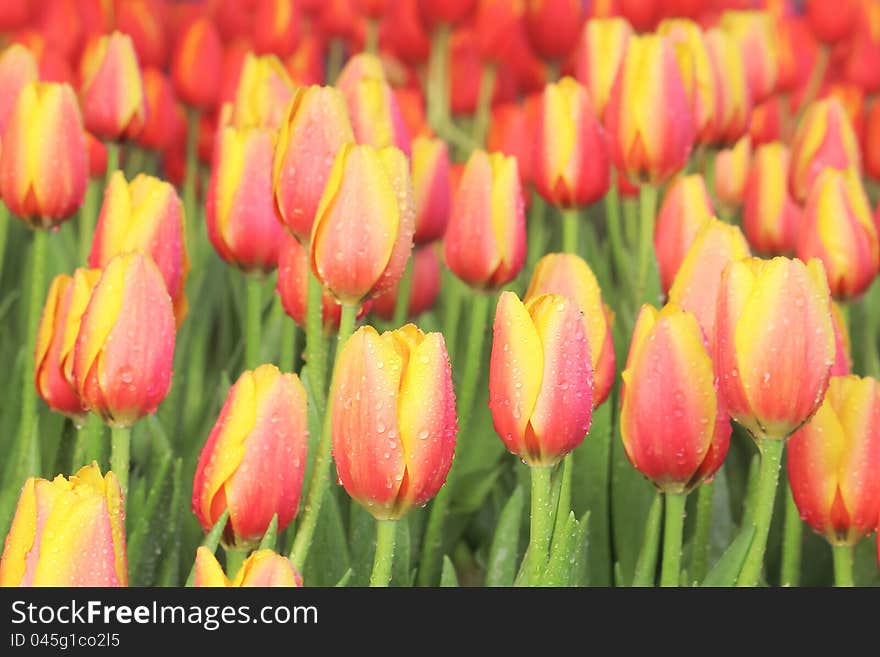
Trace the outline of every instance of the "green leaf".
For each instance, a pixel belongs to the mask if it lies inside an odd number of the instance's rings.
[[[340,580],[351,564],[345,532],[336,497],[332,489],[326,492],[322,506],[320,520],[317,525],[302,575],[307,587],[321,586],[330,587]]]
[[[563,526],[560,531],[555,532],[550,550],[550,556],[547,568],[541,580],[541,586],[561,587],[569,585],[573,562],[573,553],[578,531],[578,523],[573,512],[570,512]]]
[[[229,517],[229,512],[227,508],[204,538],[201,545],[214,553],[219,545],[220,539]],[[193,565],[187,578],[185,586],[192,587],[195,577],[195,565]]]
[[[350,580],[353,574],[352,568],[348,568],[345,573],[336,584],[335,587],[340,588],[348,586]]]
[[[142,507],[133,515],[127,516],[134,519],[128,541],[128,554],[131,586],[147,586],[153,582],[161,553],[168,538],[168,510],[172,508],[172,500],[174,489],[174,481],[172,475],[172,458],[166,454],[159,463],[151,482],[150,490]],[[142,485],[147,479],[141,478],[138,483]]]
[[[444,555],[443,559],[440,583],[440,587],[458,587],[459,584],[456,572],[453,564],[450,558],[446,555]]]
[[[587,510],[578,522],[578,529],[575,541],[572,569],[570,579],[570,586],[584,587],[590,585],[590,576],[589,565],[591,556],[591,526],[590,524],[591,512]]]
[[[524,492],[522,486],[517,486],[500,513],[495,533],[491,544],[486,572],[485,586],[494,587],[504,587],[513,585],[516,572],[520,533],[524,510]]]
[[[268,549],[274,551],[276,547],[278,528],[278,513],[274,514],[266,531],[259,545],[259,549]]]
[[[644,526],[640,552],[634,574],[632,586],[637,587],[653,586],[655,582],[656,570],[663,513],[663,495],[657,491]]]
[[[501,467],[497,465],[489,470],[485,469],[461,475],[456,481],[453,491],[452,513],[469,514],[475,512],[482,504],[494,485],[501,471]]]
[[[356,501],[351,500],[349,517],[351,566],[353,572],[351,586],[364,587],[368,585],[372,567],[376,538],[376,521],[366,509]]]
[[[704,587],[730,587],[734,586],[745,559],[753,538],[754,532],[754,526],[745,526],[727,550],[715,564],[700,585]]]
[[[174,485],[173,489],[168,538],[164,552],[164,559],[158,575],[158,586],[179,586],[181,559],[182,532],[181,528],[185,506],[184,497],[183,462],[181,458],[176,458],[174,465]]]
[[[409,517],[405,516],[396,522],[394,556],[393,554],[391,586],[400,587],[408,586],[410,582],[411,562],[411,545],[408,518]]]

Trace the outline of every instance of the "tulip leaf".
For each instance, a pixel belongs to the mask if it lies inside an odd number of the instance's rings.
[[[353,572],[351,585],[359,587],[368,586],[373,561],[376,536],[376,521],[368,511],[359,503],[354,500],[350,500],[350,512],[349,516],[351,565]]]
[[[440,581],[440,587],[458,587],[459,584],[455,568],[449,556],[444,555],[443,560]]]
[[[726,551],[714,565],[701,583],[702,587],[731,587],[735,585],[750,546],[755,531],[753,526],[749,525],[744,527]]]
[[[259,549],[264,549],[275,550],[276,548],[278,529],[278,514],[274,513],[272,519],[259,545]]]
[[[347,541],[335,490],[326,490],[319,518],[302,575],[307,587],[320,586],[331,587],[338,582],[351,565]]]
[[[486,586],[497,587],[512,586],[515,578],[519,548],[520,531],[524,512],[524,492],[522,486],[517,486],[500,513],[495,532],[490,549],[485,581]]]
[[[590,585],[590,577],[589,564],[592,557],[591,532],[591,523],[590,525],[591,512],[587,510],[578,522],[577,531],[574,544],[573,562],[569,582],[569,586],[582,587]]]
[[[653,586],[655,582],[657,562],[663,513],[663,496],[658,491],[655,496],[646,521],[644,525],[640,551],[634,574],[632,586],[637,587]]]
[[[349,567],[344,574],[336,584],[335,587],[340,588],[347,587],[351,579],[353,574],[353,570]]]
[[[161,460],[151,481],[150,491],[143,504],[133,515],[129,513],[128,518],[135,518],[128,540],[128,555],[130,575],[131,586],[147,586],[153,582],[160,554],[168,536],[167,532],[169,524],[167,514],[172,502],[174,483],[172,475],[172,457],[166,454]],[[141,486],[147,480],[142,478],[138,482]]]
[[[306,498],[314,464],[323,427],[323,420],[308,374],[308,367],[306,364],[300,373],[300,379],[307,394],[307,423],[309,434],[306,466],[304,474],[303,487],[301,494],[302,500]]]
[[[179,586],[181,559],[182,531],[181,531],[184,509],[185,509],[184,496],[185,485],[183,475],[183,462],[181,458],[176,458],[174,465],[174,485],[173,489],[170,519],[168,531],[168,538],[163,553],[164,559],[158,577],[158,586]]]
[[[494,485],[501,471],[500,467],[496,466],[489,470],[485,469],[467,473],[456,479],[453,495],[452,511],[457,514],[471,514],[479,508]]]
[[[541,579],[541,586],[568,586],[572,566],[574,547],[578,532],[578,522],[574,515],[574,511],[570,511],[563,526],[553,535],[553,542],[550,547],[550,559],[547,565],[547,569]]]
[[[214,554],[219,544],[221,536],[229,517],[229,510],[226,509],[211,529],[205,536],[201,544],[201,546],[206,548]],[[193,566],[186,581],[186,587],[192,587],[195,577],[195,564]]]

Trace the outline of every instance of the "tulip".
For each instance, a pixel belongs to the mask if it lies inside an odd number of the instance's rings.
[[[347,144],[338,153],[319,204],[311,234],[310,256],[313,272],[320,282],[344,305],[359,305],[362,301],[385,291],[401,277],[411,252],[414,227],[414,204],[409,179],[408,164],[402,152],[392,146],[377,150],[370,146]]]
[[[844,67],[844,73],[847,80],[856,84],[867,93],[876,93],[880,88],[880,4],[873,2],[863,2],[860,7],[861,13],[859,20],[855,27],[855,34],[852,41],[852,45]]]
[[[831,168],[841,170],[852,169],[859,173],[861,167],[858,142],[851,123],[842,104],[837,98],[832,97],[813,102],[806,110],[793,138],[791,148],[791,162],[789,182],[792,194],[799,203],[805,201],[810,190],[824,169]]]
[[[525,183],[532,180],[532,163],[534,152],[534,118],[532,109],[537,110],[538,102],[530,102],[531,96],[524,104],[508,103],[494,105],[487,138],[487,152],[499,152],[516,158],[521,181]]]
[[[867,113],[863,149],[865,171],[867,175],[876,180],[880,180],[880,102],[874,101]]]
[[[3,89],[3,93],[0,97],[0,138],[4,134],[6,126],[12,115],[20,90],[28,83],[36,82],[39,78],[36,60],[31,52],[21,44],[13,43],[0,52],[0,89]]]
[[[779,141],[759,146],[755,151],[752,165],[749,171],[744,191],[743,212],[743,229],[750,244],[760,252],[768,254],[786,254],[794,251],[801,222],[801,210],[790,195],[788,184],[790,153],[789,148]]]
[[[419,0],[397,0],[392,2],[380,28],[380,42],[387,47],[406,63],[414,64],[424,62],[428,59],[431,47],[430,39],[419,13]]]
[[[832,315],[832,322],[834,330],[835,340],[835,359],[830,372],[831,377],[840,376],[851,374],[852,366],[852,360],[849,335],[847,329],[847,324],[843,316],[840,306],[833,301],[831,305]]]
[[[793,497],[802,518],[813,530],[822,535],[835,547],[850,547],[877,528],[880,517],[880,418],[880,387],[874,378],[850,375],[831,378],[825,399],[813,418],[792,436],[789,442],[788,473]]]
[[[594,111],[599,119],[603,116],[610,96],[611,90],[633,33],[632,27],[624,18],[592,18],[585,23],[575,56],[575,76],[588,90]]]
[[[503,65],[513,54],[511,34],[523,30],[523,16],[526,10],[524,3],[511,2],[507,0],[478,0],[475,12],[472,19],[473,35],[480,58],[495,65]]]
[[[610,166],[603,131],[593,112],[587,90],[572,78],[567,77],[558,83],[546,85],[540,105],[534,157],[534,182],[537,190],[548,202],[566,209],[589,205],[604,196],[610,186]]]
[[[258,53],[271,53],[280,57],[285,57],[293,51],[297,43],[297,38],[300,31],[300,20],[298,4],[287,0],[255,0],[253,27],[253,37],[254,45]]]
[[[370,326],[359,328],[342,348],[331,391],[333,452],[340,480],[350,496],[364,506],[376,519],[398,519],[415,506],[422,506],[435,495],[443,484],[452,462],[457,425],[450,365],[443,337],[440,333],[425,334],[410,324],[400,329],[379,334]]]
[[[880,269],[880,247],[870,205],[858,175],[854,171],[843,172],[828,168],[815,182],[809,194],[804,211],[803,225],[797,241],[797,256],[805,261],[814,256],[822,260],[832,295],[838,300],[847,300],[860,295],[870,286]]]
[[[530,44],[537,54],[546,59],[563,60],[575,49],[586,15],[585,7],[579,0],[527,0],[525,4],[524,20]]]
[[[87,410],[78,395],[73,377],[73,352],[82,316],[88,303],[91,293],[101,274],[100,270],[79,268],[70,276],[62,274],[55,277],[50,286],[39,327],[37,336],[35,358],[35,385],[38,393],[51,409],[69,416],[79,425],[84,423]]]
[[[433,305],[440,291],[441,282],[440,275],[440,261],[437,249],[431,244],[414,248],[413,257],[412,282],[408,296],[405,315],[409,318],[415,318],[430,309]],[[392,321],[398,296],[401,292],[399,281],[384,293],[374,299],[372,309],[379,317],[387,321]]]
[[[664,493],[681,493],[691,491],[702,482],[713,477],[725,458],[731,432],[729,417],[719,396],[712,363],[703,333],[694,315],[673,302],[659,311],[649,305],[642,306],[634,330],[623,378],[621,418],[621,435],[627,457],[636,469]]]
[[[213,553],[206,547],[200,546],[196,553],[194,587],[243,587],[302,587],[302,578],[295,570],[289,559],[268,549],[257,550],[245,559],[237,573],[232,580],[228,579]]]
[[[180,35],[172,56],[171,74],[177,94],[186,104],[199,109],[208,109],[217,104],[221,81],[221,63],[223,56],[222,44],[216,26],[206,18],[199,18],[188,25]]]
[[[382,63],[375,55],[362,53],[350,59],[340,74],[336,85],[343,94],[349,113],[355,137],[358,143],[370,145],[378,149],[393,145],[403,151],[408,157],[411,153],[410,137],[403,121],[397,101],[386,78]]]
[[[768,13],[756,11],[727,11],[721,16],[720,26],[732,36],[738,45],[744,61],[747,84],[753,101],[759,103],[771,95],[775,89],[778,75],[778,57],[772,23]]]
[[[205,532],[210,530],[224,512],[229,510],[229,518],[223,530],[223,544],[238,550],[250,548],[259,543],[276,514],[279,531],[283,530],[297,514],[306,461],[308,434],[305,390],[296,374],[283,374],[273,365],[262,365],[251,371],[245,371],[230,389],[223,407],[200,455],[193,484],[192,508]]]
[[[661,0],[617,0],[619,14],[631,23],[636,30],[641,31],[648,31],[653,30],[660,16]]]
[[[90,43],[83,55],[80,66],[80,76],[81,82],[80,95],[84,121],[87,129],[98,137],[105,140],[124,141],[136,137],[143,128],[146,117],[143,82],[136,54],[130,37],[119,32],[115,32],[108,36],[104,36]]]
[[[66,84],[30,82],[22,87],[2,139],[2,157],[0,161],[0,195],[12,213],[34,228],[48,228],[58,224],[72,215],[82,204],[88,177],[88,166],[85,135],[78,105],[72,89]]]
[[[831,3],[826,0],[806,0],[806,17],[813,32],[818,40],[827,44],[837,43],[848,37],[855,26],[859,11],[859,0],[841,0]]]
[[[781,118],[783,100],[781,96],[774,96],[755,107],[750,119],[748,133],[754,147],[780,140],[782,131]]]
[[[244,58],[238,82],[236,96],[232,107],[231,122],[237,127],[264,127],[276,132],[284,120],[288,105],[293,95],[294,87],[284,66],[276,56],[272,55],[255,56],[249,52]]]
[[[164,0],[118,0],[113,3],[115,23],[119,31],[130,36],[139,61],[142,66],[163,69],[167,61],[168,48],[167,37],[167,25],[168,17]]]
[[[277,267],[283,230],[276,217],[272,191],[272,171],[274,152],[274,139],[270,129],[257,127],[238,128],[228,123],[224,115],[218,133],[206,202],[206,219],[209,239],[221,258],[247,273],[268,273]],[[228,105],[224,114],[228,115]]]
[[[734,38],[723,30],[715,28],[706,32],[705,39],[709,55],[713,62],[719,90],[718,102],[715,107],[715,116],[705,136],[707,142],[715,142],[729,144],[735,142],[747,131],[752,110],[752,99],[747,83],[745,66],[742,55]]]
[[[592,402],[595,409],[608,398],[615,376],[615,355],[611,329],[613,314],[607,305],[603,304],[600,288],[594,274],[587,263],[578,255],[566,253],[553,253],[544,256],[536,263],[530,284],[524,298],[525,305],[543,294],[555,294],[565,297],[575,303],[582,316],[584,330],[590,349],[593,378]]]
[[[94,288],[82,318],[74,349],[73,362],[73,376],[78,394],[85,406],[102,417],[107,424],[117,428],[129,427],[143,416],[153,413],[164,398],[170,386],[175,339],[175,323],[172,304],[161,273],[150,257],[138,252],[121,254],[109,261]]]
[[[719,201],[729,208],[742,205],[747,176],[751,166],[752,154],[751,138],[747,135],[737,141],[733,147],[719,151],[714,161],[714,168],[715,192]]]
[[[728,263],[748,257],[750,253],[748,245],[739,227],[727,224],[711,217],[698,231],[688,249],[669,291],[669,301],[695,316],[711,349],[714,343],[716,322],[717,299],[723,270]]]
[[[146,148],[161,151],[173,145],[182,135],[173,129],[178,119],[179,108],[172,84],[168,77],[158,69],[145,67],[142,73],[144,92],[144,104],[146,112],[146,119],[143,128],[137,137],[138,144]]]
[[[808,82],[815,67],[818,55],[818,45],[807,22],[804,18],[793,16],[785,16],[774,20],[775,37],[777,42],[778,60],[777,92],[793,92],[803,88]]]
[[[654,245],[662,288],[664,292],[668,291],[695,236],[702,226],[715,215],[702,175],[693,174],[675,178],[669,185],[658,213],[654,236]]]
[[[31,477],[24,484],[0,560],[0,586],[39,587],[55,586],[68,587],[115,587],[128,585],[128,570],[125,539],[125,515],[120,487],[112,471],[102,476],[97,463],[81,469],[68,479],[59,474],[53,481]]]
[[[415,244],[425,244],[443,237],[449,220],[451,197],[449,178],[450,161],[447,144],[439,138],[417,137],[412,143],[412,179],[416,211],[414,240]]]
[[[104,268],[113,257],[122,253],[141,250],[150,256],[161,272],[173,304],[178,326],[186,314],[188,306],[184,286],[189,269],[189,261],[185,242],[184,211],[181,201],[172,185],[151,176],[139,174],[128,184],[122,171],[116,171],[111,175],[105,194],[88,260],[90,268]]]
[[[282,124],[275,152],[272,178],[276,211],[287,230],[303,242],[308,242],[320,199],[329,176],[337,153],[344,144],[355,141],[343,96],[339,91],[330,87],[313,86],[298,89],[295,93],[286,117]]]
[[[655,185],[665,180],[684,167],[690,154],[695,135],[694,119],[690,103],[675,58],[672,46],[666,39],[658,36],[640,36],[631,38],[612,90],[605,117],[611,155],[616,165],[632,179]]]
[[[499,288],[514,279],[524,264],[526,248],[525,216],[520,182],[515,158],[496,153],[489,154],[477,149],[470,156],[453,199],[452,211],[444,242],[444,254],[446,263],[453,273],[472,287],[481,290]]]

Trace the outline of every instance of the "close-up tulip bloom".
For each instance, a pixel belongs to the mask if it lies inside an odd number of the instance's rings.
[[[229,517],[222,535],[225,545],[239,549],[253,547],[259,543],[275,515],[278,519],[278,531],[283,530],[297,514],[306,463],[308,436],[305,389],[296,374],[283,374],[274,365],[261,365],[256,370],[244,372],[230,389],[220,414],[200,454],[193,484],[192,508],[204,530],[209,531],[224,512],[229,510]]]
[[[583,441],[591,426],[593,403],[593,379],[592,356],[580,309],[576,302],[555,294],[543,294],[532,298],[524,304],[513,292],[501,292],[495,314],[489,377],[489,405],[495,430],[509,450],[531,466],[552,466]]]
[[[745,185],[743,200],[743,230],[751,246],[760,253],[771,255],[783,255],[793,253],[802,221],[802,211],[791,196],[788,185],[790,161],[790,151],[785,144],[776,141],[756,147]]]
[[[451,189],[449,179],[450,160],[447,144],[438,138],[418,137],[412,142],[412,180],[416,212],[414,240],[415,244],[426,244],[443,237],[449,220],[451,201]]]
[[[103,475],[94,462],[68,478],[60,474],[52,480],[31,477],[24,483],[0,561],[0,587],[116,587],[128,585],[128,567],[126,551],[125,514],[120,486],[112,472]]]
[[[603,116],[615,80],[633,31],[631,25],[622,17],[612,18],[592,18],[585,23],[575,55],[575,76],[587,89],[592,102],[592,107],[598,118]]]
[[[445,263],[455,275],[476,289],[492,289],[500,287],[514,279],[524,264],[526,252],[526,238],[524,208],[520,181],[515,158],[496,153],[489,154],[477,149],[469,159],[454,195],[450,220],[444,241]]]
[[[194,569],[195,578],[193,584],[196,587],[246,588],[259,587],[301,587],[303,584],[301,576],[297,573],[289,559],[269,549],[258,549],[245,559],[237,573],[229,573],[233,579],[228,578],[213,553],[204,546],[200,546],[197,551]]]
[[[338,356],[337,372],[330,393],[333,453],[340,481],[349,495],[379,520],[399,519],[413,507],[423,505],[440,491],[452,464],[457,424],[450,365],[443,336],[438,333],[423,334],[416,326],[410,324],[400,329],[380,334],[370,326],[359,328],[344,345]]]
[[[84,405],[113,427],[129,427],[142,417],[154,413],[170,388],[175,341],[175,322],[172,305],[162,274],[149,256],[137,251],[115,256],[106,266],[92,292],[88,305],[84,311],[74,350],[73,375],[79,395]]]

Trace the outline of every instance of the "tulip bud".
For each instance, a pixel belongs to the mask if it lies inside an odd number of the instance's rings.
[[[287,230],[304,242],[308,242],[318,205],[336,156],[343,144],[355,141],[343,97],[339,91],[330,87],[313,86],[296,90],[285,119],[282,123],[274,158],[273,182],[276,210]]]
[[[654,234],[654,245],[661,282],[664,293],[668,291],[695,236],[702,226],[715,215],[702,175],[693,174],[675,178],[670,184],[665,194],[657,216]]]
[[[189,269],[189,261],[185,242],[184,211],[182,202],[171,184],[145,174],[139,174],[128,184],[122,171],[116,171],[112,175],[106,189],[88,260],[90,268],[104,268],[115,255],[135,251],[142,251],[150,256],[161,272],[173,304],[178,326],[182,321],[188,309],[184,286]]]
[[[217,104],[221,82],[221,62],[223,58],[223,50],[220,37],[214,24],[208,18],[199,18],[188,25],[179,36],[172,58],[171,74],[178,96],[188,105],[201,109],[208,109]]]
[[[798,126],[792,141],[791,152],[790,185],[792,193],[797,201],[803,202],[817,179],[824,169],[831,168],[841,170],[852,169],[859,173],[861,167],[858,142],[851,123],[841,102],[835,96],[811,103]]]
[[[805,18],[787,15],[774,20],[774,27],[778,53],[778,69],[777,92],[794,92],[802,88],[807,83],[814,68],[818,52],[818,45]]]
[[[82,319],[74,350],[73,375],[78,393],[84,405],[113,427],[129,427],[143,416],[153,413],[164,398],[170,387],[175,340],[175,323],[171,301],[161,273],[150,257],[140,252],[121,254],[109,261],[93,290]]]
[[[86,128],[100,139],[122,141],[136,137],[142,129],[146,118],[143,83],[137,57],[130,37],[119,32],[114,32],[90,43],[83,55],[80,66],[81,89],[80,94],[83,116]]]
[[[389,288],[402,276],[412,249],[414,226],[414,204],[406,157],[397,148],[389,147],[378,150],[370,146],[345,144],[338,153],[319,204],[311,234],[310,257],[314,274],[339,302],[348,305],[357,305]]]
[[[604,196],[610,186],[610,165],[603,131],[593,112],[587,90],[572,78],[567,77],[558,83],[547,84],[540,105],[534,160],[534,181],[537,191],[549,202],[563,208],[581,207],[591,204]]]
[[[742,204],[746,181],[751,165],[752,155],[751,138],[747,135],[737,141],[733,147],[721,150],[717,153],[714,163],[715,192],[719,201],[726,206],[735,208]]]
[[[333,454],[340,480],[350,496],[364,506],[376,519],[398,519],[411,508],[423,505],[435,495],[444,483],[453,459],[457,422],[450,365],[443,336],[438,333],[424,334],[411,323],[400,329],[379,334],[370,326],[359,328],[344,345],[338,357],[334,379],[330,392]]]
[[[375,55],[362,53],[350,59],[340,74],[336,85],[344,96],[355,137],[358,143],[371,145],[377,149],[395,145],[409,157],[411,153],[410,137],[403,121],[397,101],[386,78],[382,63]]]
[[[586,15],[583,3],[578,0],[527,0],[524,15],[526,30],[531,46],[540,57],[547,59],[563,60],[570,54],[577,44]]]
[[[778,57],[772,22],[768,13],[757,11],[727,11],[721,17],[720,26],[733,37],[738,45],[744,61],[747,84],[753,101],[758,103],[770,96],[775,91],[778,73]]]
[[[709,55],[713,62],[719,92],[718,101],[715,107],[715,116],[705,134],[705,138],[708,143],[718,142],[727,144],[734,143],[747,131],[752,110],[752,98],[747,84],[746,71],[742,54],[734,38],[724,31],[716,28],[706,32],[705,39]]]
[[[87,411],[78,395],[73,377],[73,352],[82,316],[88,303],[91,293],[101,274],[100,270],[79,268],[70,276],[62,274],[55,277],[50,286],[37,334],[35,357],[35,385],[38,393],[51,409],[69,416],[78,424],[83,424]]]
[[[850,375],[852,368],[852,360],[849,335],[847,329],[847,324],[843,316],[840,306],[836,303],[832,301],[831,307],[832,315],[832,321],[835,339],[835,359],[830,371],[831,377]]]
[[[288,56],[295,48],[300,30],[300,20],[298,3],[287,0],[254,0],[253,40],[257,53],[271,53],[280,57]]]
[[[832,295],[838,300],[846,300],[860,295],[870,286],[880,269],[880,247],[871,209],[860,179],[854,171],[843,172],[828,168],[816,181],[809,194],[804,211],[803,226],[799,234],[797,245],[797,257],[805,261],[812,257],[818,257],[823,263]]]
[[[623,18],[594,18],[587,21],[582,32],[575,57],[575,76],[588,90],[594,111],[600,119],[603,115],[616,77],[633,31],[629,23]]]
[[[82,203],[87,183],[88,171],[86,140],[79,108],[73,91],[67,84],[31,82],[22,87],[2,139],[2,157],[0,161],[0,196],[13,214],[35,228],[48,228],[59,224],[76,212]]]
[[[826,0],[806,0],[806,17],[813,32],[818,40],[827,44],[837,43],[848,37],[853,30],[858,14],[858,0],[837,0],[833,3]]]
[[[726,456],[731,432],[730,420],[719,395],[712,362],[702,333],[695,316],[671,302],[660,311],[649,305],[642,306],[635,326],[623,378],[621,417],[621,435],[627,457],[636,469],[665,493],[681,493],[690,491],[704,481],[713,477]]]
[[[789,480],[794,499],[803,520],[833,545],[854,545],[858,540],[874,531],[880,521],[880,387],[875,379],[851,375],[831,378],[827,393],[815,416],[792,436],[789,442],[787,462]]]
[[[255,56],[249,52],[244,59],[238,82],[236,95],[231,114],[231,122],[237,127],[264,127],[276,132],[284,120],[286,111],[294,91],[293,85],[285,68],[279,59],[273,55]]]
[[[586,336],[583,317],[577,303],[559,295],[545,293],[522,303],[515,293],[505,291],[499,296],[495,318],[489,377],[489,405],[495,430],[507,448],[530,466],[552,466],[581,443],[590,428],[593,405],[593,376],[590,346]]]
[[[112,471],[102,476],[97,463],[81,469],[68,479],[59,474],[53,481],[30,477],[22,489],[0,561],[0,587],[46,587],[51,586],[74,587],[115,587],[128,585],[128,570],[125,540],[125,514],[120,487]]]
[[[195,574],[194,587],[243,587],[302,587],[302,578],[295,570],[289,559],[268,549],[261,549],[254,552],[245,559],[233,580],[228,579],[213,553],[206,547],[200,546],[197,550],[194,570]]]
[[[118,30],[130,36],[139,61],[142,66],[164,69],[167,62],[168,46],[167,40],[168,20],[166,4],[163,0],[117,0],[113,4],[115,22]]]
[[[724,223],[711,217],[698,231],[688,249],[669,291],[669,301],[694,315],[703,331],[710,348],[714,343],[716,320],[717,301],[722,272],[728,263],[750,256],[748,245],[739,227]]]
[[[671,44],[662,37],[650,35],[634,37],[630,40],[606,108],[605,119],[611,155],[616,165],[632,179],[655,184],[662,182],[684,167],[689,157],[695,136],[695,127],[692,109],[675,58]]]
[[[224,512],[229,510],[229,519],[223,531],[223,541],[228,546],[243,549],[258,544],[276,513],[278,517],[278,530],[282,531],[297,514],[306,462],[308,431],[305,389],[296,374],[283,374],[273,365],[262,365],[252,371],[245,371],[230,389],[220,414],[200,454],[193,484],[192,508],[205,532],[210,530]]]
[[[821,403],[826,390],[835,349],[828,286],[821,262],[814,258],[807,264],[781,256],[768,261],[752,258],[729,263],[722,275],[716,318],[715,362],[720,381],[720,388],[730,415],[756,438],[784,439],[811,417]]]
[[[449,169],[450,165],[448,147],[444,141],[438,138],[418,137],[413,141],[412,170],[412,178],[416,211],[414,240],[416,244],[425,244],[443,237],[449,220],[451,197],[449,178]]]
[[[543,294],[555,294],[565,297],[574,303],[581,314],[584,327],[584,333],[590,348],[593,377],[592,403],[595,409],[607,399],[614,381],[615,371],[615,355],[611,328],[613,314],[607,306],[603,304],[600,288],[594,274],[587,263],[576,254],[553,253],[544,256],[537,262],[524,301],[525,305]]]
[[[790,195],[788,185],[790,154],[789,148],[780,142],[772,142],[758,147],[755,152],[752,165],[749,171],[744,192],[743,213],[743,229],[750,244],[758,251],[768,254],[786,254],[794,251],[798,232],[802,223],[801,210]]]
[[[206,201],[206,219],[209,239],[221,258],[247,273],[270,272],[277,267],[283,229],[277,220],[272,191],[272,172],[275,143],[272,132],[268,128],[254,127],[239,128],[229,124],[224,117],[218,132]],[[225,105],[223,113],[228,116],[229,105]]]
[[[487,152],[499,152],[516,158],[521,181],[525,183],[532,180],[535,129],[538,101],[536,96],[530,96],[523,104],[511,103],[496,104],[492,109],[492,114],[487,141]]]
[[[39,79],[37,65],[33,55],[26,47],[20,44],[13,43],[0,52],[0,88],[3,92],[0,96],[0,138],[4,134],[6,126],[12,115],[20,91],[26,84],[35,82]]]
[[[166,75],[156,68],[145,68],[142,73],[144,90],[144,104],[146,112],[146,119],[143,128],[137,137],[138,144],[146,148],[161,151],[172,145],[178,137],[173,128],[177,119],[178,107],[172,84]]]
[[[525,218],[521,187],[515,158],[496,153],[489,154],[482,150],[475,150],[470,157],[454,195],[451,215],[444,242],[445,262],[455,275],[476,289],[492,289],[500,287],[514,279],[524,265],[526,248]]]
[[[440,291],[441,282],[440,275],[440,261],[437,249],[431,244],[414,248],[412,256],[413,260],[412,281],[408,300],[406,317],[414,319],[432,307]],[[381,295],[377,296],[373,301],[372,310],[382,319],[389,321],[393,319],[396,302],[400,293],[398,280],[394,285]]]

